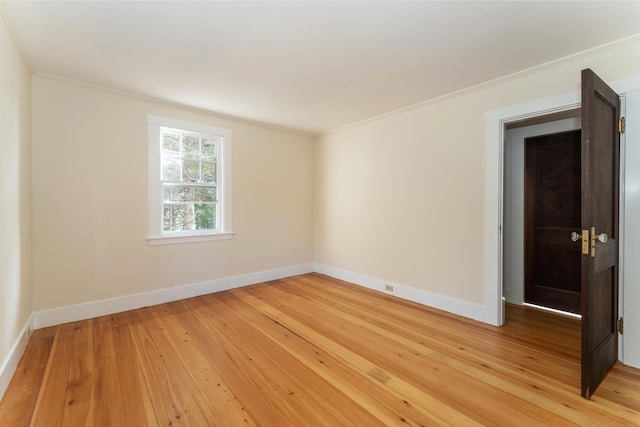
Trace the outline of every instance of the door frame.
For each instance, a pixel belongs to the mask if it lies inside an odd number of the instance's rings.
[[[539,117],[573,110],[581,106],[581,95],[579,89],[550,97],[507,107],[487,112],[485,118],[486,125],[485,192],[485,271],[484,283],[485,299],[485,322],[498,326],[504,325],[504,307],[502,273],[503,259],[503,208],[504,139],[507,124],[528,120]],[[620,140],[621,145],[620,190],[620,239],[619,243],[620,253],[619,296],[619,316],[623,316],[624,274],[624,243],[625,171],[624,149],[626,142],[626,133],[622,133]],[[611,83],[611,87],[624,98],[624,93],[640,90],[640,75]],[[623,347],[624,335],[620,335],[619,348]],[[619,356],[622,361],[624,352],[619,350]],[[625,103],[622,102],[622,113],[625,114]],[[576,71],[576,78],[581,75]]]
[[[504,254],[503,265],[503,294],[505,301],[517,304],[524,304],[524,293],[525,283],[524,270],[525,252],[524,226],[525,176],[525,140],[530,137],[554,133],[579,130],[581,119],[579,110],[575,110],[568,114],[546,116],[544,122],[524,122],[520,125],[508,128],[505,133],[504,156],[504,197],[503,250]]]

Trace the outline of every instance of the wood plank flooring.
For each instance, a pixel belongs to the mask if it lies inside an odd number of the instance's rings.
[[[385,426],[485,426],[621,426],[640,425],[640,371],[620,365],[615,367],[589,401],[580,397],[579,321],[510,305],[507,310],[507,325],[500,329],[454,316],[318,274],[310,274],[35,331],[0,408],[0,426]]]

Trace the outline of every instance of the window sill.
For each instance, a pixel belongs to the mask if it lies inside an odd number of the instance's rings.
[[[233,232],[224,232],[222,233],[201,234],[193,235],[153,236],[147,236],[148,244],[151,246],[177,244],[190,243],[219,240],[228,240],[233,238]]]

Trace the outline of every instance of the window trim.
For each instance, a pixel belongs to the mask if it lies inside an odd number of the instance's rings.
[[[231,169],[231,151],[232,131],[229,129],[148,114],[148,233],[147,240],[150,245],[160,245],[231,239],[233,235],[232,220]],[[217,187],[218,201],[220,208],[220,216],[217,230],[193,230],[182,232],[164,232],[162,225],[162,201],[161,158],[161,143],[160,138],[161,128],[168,128],[222,137],[222,142],[219,152],[218,166],[220,170],[221,183]]]

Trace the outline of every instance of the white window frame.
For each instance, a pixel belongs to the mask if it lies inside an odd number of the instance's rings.
[[[149,114],[148,119],[148,214],[148,233],[147,240],[150,245],[160,245],[231,239],[233,235],[232,226],[231,167],[231,149],[232,131],[228,129]],[[204,134],[223,138],[218,155],[219,180],[217,188],[218,206],[217,224],[218,228],[214,230],[192,230],[176,232],[164,232],[163,227],[163,194],[161,174],[161,131],[163,127],[180,131]]]

